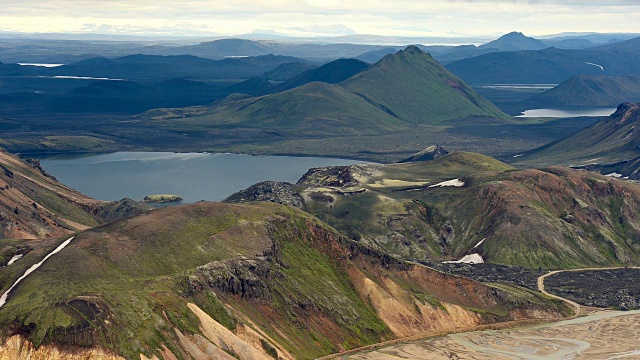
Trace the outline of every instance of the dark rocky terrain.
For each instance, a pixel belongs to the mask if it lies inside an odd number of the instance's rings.
[[[625,269],[588,271],[565,272],[555,274],[545,279],[545,289],[551,293],[574,301],[582,305],[604,308],[614,308],[624,310],[640,309],[640,269],[627,268]]]

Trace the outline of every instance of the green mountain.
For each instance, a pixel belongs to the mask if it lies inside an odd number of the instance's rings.
[[[141,116],[168,128],[178,131],[189,130],[205,130],[215,128],[255,128],[299,135],[343,135],[380,134],[395,130],[406,129],[416,124],[441,125],[450,120],[478,117],[508,119],[509,117],[446,70],[428,55],[416,47],[412,46],[395,54],[387,56],[376,64],[345,81],[334,85],[321,82],[310,83],[281,93],[236,101],[226,101],[220,105],[206,108],[158,109],[149,112]]]
[[[236,101],[226,101],[217,106],[203,109],[203,113],[194,116],[176,119],[170,119],[164,122],[177,128],[206,129],[213,127],[246,127],[272,129],[285,133],[303,130],[305,134],[321,135],[340,134],[375,134],[402,128],[402,122],[379,109],[372,106],[363,99],[340,86],[319,82],[314,82],[292,90],[266,96]],[[164,116],[162,110],[155,110],[148,113],[157,116]],[[182,116],[183,113],[169,110],[173,112]],[[183,111],[191,111],[187,108]]]
[[[344,237],[315,218],[297,209],[269,203],[231,205],[220,203],[200,203],[191,205],[158,209],[140,216],[77,234],[66,247],[54,255],[10,292],[6,304],[0,308],[0,335],[9,341],[0,350],[33,356],[36,351],[59,357],[96,351],[132,359],[156,357],[166,359],[311,359],[372,343],[433,331],[449,330],[507,320],[538,318],[558,318],[571,312],[563,303],[524,289],[503,285],[492,286],[442,273],[423,266],[404,262]],[[27,269],[61,244],[61,240],[35,242],[32,252],[0,272],[0,288],[3,292]]]
[[[626,103],[619,106],[614,114],[573,135],[524,154],[524,156],[517,158],[517,164],[524,166],[533,166],[553,164],[558,164],[575,166],[593,164],[611,164],[635,158],[639,155],[640,135],[638,129],[640,125],[640,103]]]
[[[636,102],[640,101],[640,76],[614,76],[578,75],[570,78],[556,87],[536,96],[529,100],[525,101],[525,103],[535,107],[545,108],[572,107],[616,106],[625,102]]]
[[[311,169],[298,183],[294,189],[304,201],[302,208],[361,244],[416,262],[428,263],[463,259],[466,255],[489,263],[537,268],[563,268],[636,264],[640,259],[640,234],[636,231],[640,224],[635,214],[640,210],[640,185],[604,177],[596,173],[560,168],[517,170],[492,158],[473,153],[452,153],[431,161],[382,165],[370,164]],[[251,200],[250,194],[244,193],[241,199]],[[285,198],[293,199],[289,193]],[[280,201],[275,197],[269,201]]]
[[[467,85],[444,68],[428,54],[413,45],[395,54],[388,55],[370,68],[345,81],[341,85],[350,91],[362,97],[375,106],[394,116],[407,122],[421,124],[437,124],[449,120],[458,119],[475,116],[483,116],[499,118],[509,118],[506,114],[502,113],[494,104],[483,98]]]

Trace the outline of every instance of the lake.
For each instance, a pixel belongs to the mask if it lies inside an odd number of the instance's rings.
[[[42,167],[64,184],[96,199],[114,201],[127,197],[141,201],[146,195],[163,194],[179,195],[184,199],[183,203],[192,203],[202,200],[219,201],[236,192],[259,182],[269,180],[291,182],[295,183],[309,168],[362,163],[362,161],[329,158],[276,156],[255,156],[234,154],[149,152],[119,152],[115,153],[72,158],[56,159],[50,158],[41,160]]]
[[[604,117],[613,114],[616,110],[616,108],[577,108],[573,109],[533,109],[524,111],[522,115],[516,116],[522,118],[563,118],[586,117]]]

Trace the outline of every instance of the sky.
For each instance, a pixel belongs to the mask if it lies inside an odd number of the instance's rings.
[[[365,34],[393,36],[470,36],[503,34],[512,31],[520,31],[532,36],[568,32],[640,32],[640,0],[492,0],[430,0],[422,1],[388,0],[199,0],[193,1],[165,0],[2,0],[0,5],[0,31],[47,33],[51,32],[197,36],[210,35],[235,35],[255,32],[284,34],[298,36]]]

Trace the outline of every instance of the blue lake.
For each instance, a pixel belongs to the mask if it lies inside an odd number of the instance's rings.
[[[141,201],[146,195],[161,194],[179,195],[184,199],[183,203],[193,203],[201,200],[219,201],[236,192],[259,182],[269,180],[291,182],[295,183],[309,168],[362,163],[362,161],[328,158],[276,156],[255,156],[234,154],[186,153],[152,152],[117,152],[117,153],[60,159],[42,159],[41,163],[44,169],[66,185],[96,199],[113,201],[127,197]]]

